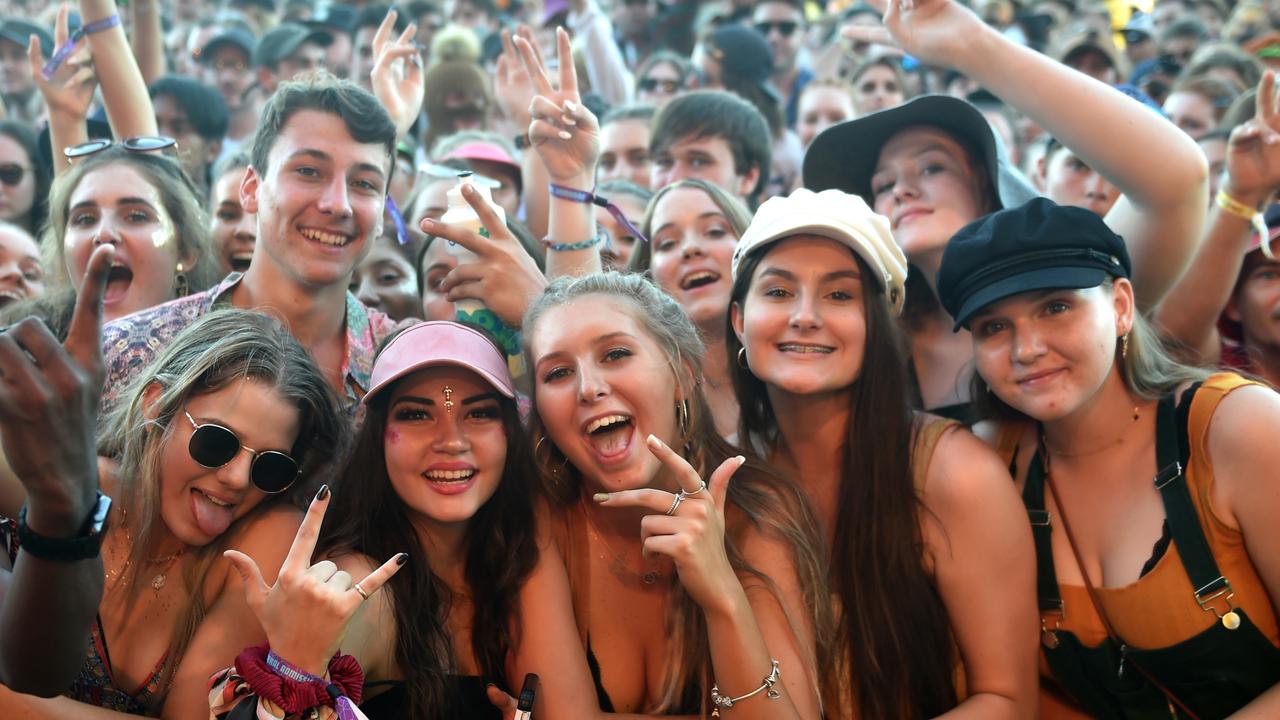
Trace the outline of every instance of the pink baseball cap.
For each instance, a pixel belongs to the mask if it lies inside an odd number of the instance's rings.
[[[362,400],[366,405],[380,392],[403,376],[424,368],[445,365],[455,365],[471,370],[479,375],[505,397],[514,398],[515,392],[505,356],[488,337],[472,327],[452,321],[430,321],[414,325],[395,336],[376,358],[371,377],[371,386]]]
[[[446,155],[444,159],[479,160],[509,165],[519,171],[521,166],[508,152],[499,145],[487,142],[476,141],[462,144]]]

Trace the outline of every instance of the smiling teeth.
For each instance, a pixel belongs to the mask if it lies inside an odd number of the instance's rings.
[[[465,480],[471,478],[475,473],[475,469],[470,470],[453,470],[449,471],[443,470],[430,470],[423,474],[430,480],[443,481],[452,481]]]
[[[825,354],[833,352],[833,348],[823,346],[792,344],[783,344],[778,347],[785,352],[812,353],[820,353]]]
[[[685,278],[683,286],[688,287],[693,284],[704,280],[711,281],[715,281],[718,277],[716,274],[708,271],[700,271]]]
[[[589,423],[586,429],[586,433],[590,434],[601,428],[609,426],[614,424],[627,422],[630,419],[626,416],[620,415],[612,415],[599,418]]]
[[[343,235],[312,229],[302,229],[301,234],[305,237],[328,245],[337,246],[341,246],[346,244],[347,238]]]
[[[198,490],[197,491],[213,504],[222,507],[231,507],[232,503],[222,501],[202,491]]]

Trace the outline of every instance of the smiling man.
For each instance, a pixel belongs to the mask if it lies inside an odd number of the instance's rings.
[[[691,92],[668,103],[654,118],[648,153],[652,161],[650,188],[660,188],[686,178],[699,178],[722,188],[753,206],[764,186],[771,165],[772,147],[767,122],[755,107],[735,95],[722,91],[713,90]]]
[[[196,318],[219,306],[258,309],[280,316],[304,347],[308,348],[333,388],[352,410],[368,385],[374,351],[395,324],[382,313],[369,310],[347,291],[351,274],[381,231],[385,195],[391,172],[396,129],[390,117],[374,97],[352,83],[321,74],[281,85],[269,103],[254,141],[250,164],[240,188],[242,206],[257,217],[257,246],[246,273],[232,273],[216,287],[116,321],[103,328],[108,375],[103,398],[104,412],[113,405],[128,379],[155,358],[169,341]]]

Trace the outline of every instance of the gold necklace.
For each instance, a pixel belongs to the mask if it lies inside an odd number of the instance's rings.
[[[159,572],[151,579],[150,586],[158,594],[167,583],[167,574],[174,561],[183,556],[188,548],[185,546],[177,552],[145,560],[141,563],[146,566],[159,566]],[[107,578],[108,591],[113,590],[132,563],[132,557],[126,553],[124,562],[114,572],[108,571]],[[125,538],[126,546],[131,548],[134,543],[127,524],[127,511],[122,507],[120,511],[121,515],[120,529]],[[117,558],[114,549],[113,559]]]
[[[598,556],[603,560],[608,560],[608,566],[611,572],[623,579],[637,581],[646,586],[654,586],[664,575],[664,571],[656,569],[645,572],[639,572],[628,565],[619,553],[617,553],[600,532],[591,519],[590,510],[584,506],[582,511],[590,531],[612,557],[611,561],[603,552]]]
[[[1131,425],[1126,427],[1125,429],[1119,436],[1109,443],[1102,446],[1085,451],[1075,452],[1063,452],[1055,449],[1049,446],[1047,439],[1043,439],[1043,444],[1049,454],[1062,458],[1069,458],[1087,456],[1097,454],[1123,444],[1132,427],[1135,425],[1140,418],[1140,414],[1138,406],[1134,406]]]

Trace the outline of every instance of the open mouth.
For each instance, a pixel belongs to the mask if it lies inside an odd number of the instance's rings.
[[[217,537],[224,533],[233,521],[235,504],[220,498],[215,497],[199,489],[193,488],[191,492],[191,510],[197,526],[204,535],[211,537]]]
[[[0,308],[2,308],[25,299],[27,297],[15,290],[5,290],[0,292]]]
[[[300,228],[299,231],[301,235],[309,240],[332,247],[342,247],[348,244],[352,241],[352,237],[345,234],[332,232],[311,228]]]
[[[229,265],[233,271],[242,272],[247,270],[252,260],[253,252],[249,252],[232,254],[229,259]]]
[[[450,483],[462,483],[471,479],[476,473],[475,469],[468,469],[464,470],[429,470],[423,473],[424,477],[433,482]]]
[[[834,352],[834,347],[816,344],[804,343],[782,343],[777,346],[781,352],[803,354],[829,354]]]
[[[617,458],[625,454],[630,447],[634,428],[634,419],[630,416],[618,414],[599,417],[588,422],[583,429],[589,443],[601,459],[608,459]]]
[[[687,276],[683,279],[680,285],[681,289],[686,290],[701,288],[715,283],[720,279],[720,275],[712,271],[698,271]]]
[[[133,274],[130,268],[122,265],[113,265],[109,271],[104,298],[104,303],[109,305],[121,301],[128,292],[133,280]]]

